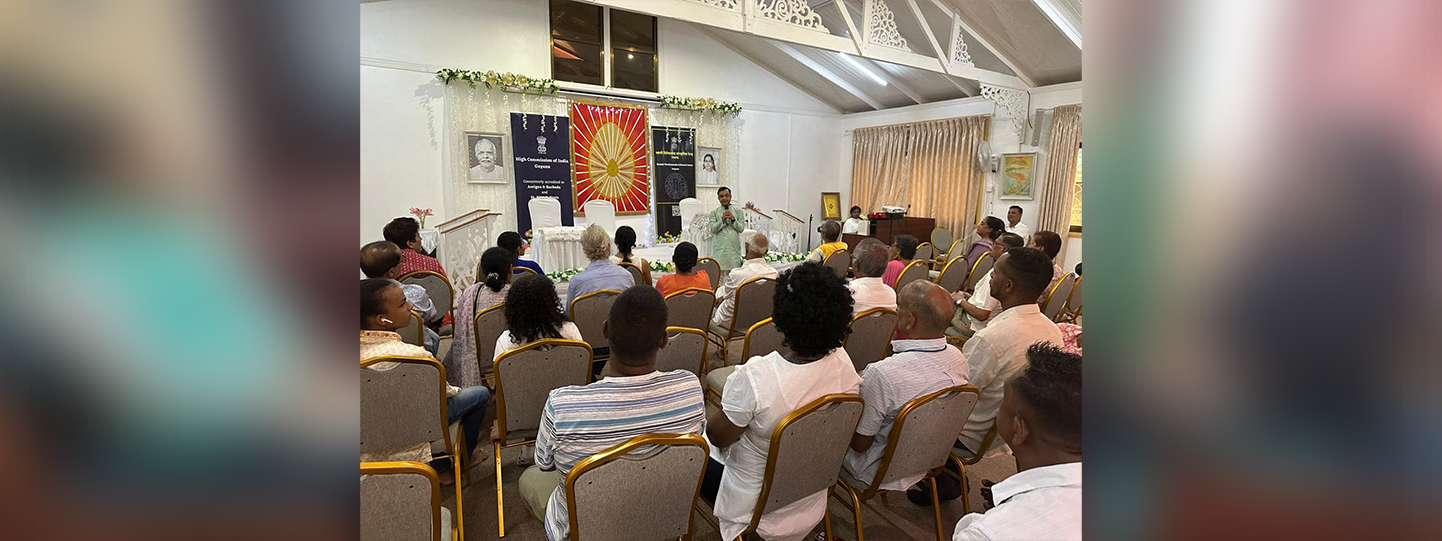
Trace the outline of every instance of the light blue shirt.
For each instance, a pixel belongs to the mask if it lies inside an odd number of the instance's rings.
[[[571,278],[567,290],[567,296],[563,309],[568,315],[571,302],[576,298],[591,292],[606,289],[614,290],[619,292],[627,289],[635,284],[633,275],[627,270],[613,263],[607,257],[591,262],[585,269]]]

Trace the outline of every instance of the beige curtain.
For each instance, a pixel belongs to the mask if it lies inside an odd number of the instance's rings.
[[[1056,107],[1053,112],[1053,121],[1048,146],[1048,156],[1035,231],[1054,231],[1062,237],[1062,249],[1055,260],[1060,264],[1064,260],[1069,232],[1075,171],[1082,129],[1081,104]]]
[[[858,129],[853,132],[852,203],[868,210],[878,210],[881,205],[912,205],[910,215],[935,218],[938,227],[945,227],[958,239],[978,220],[978,203],[984,179],[983,172],[975,166],[974,155],[979,144],[987,138],[989,122],[988,116],[970,116],[918,123]]]

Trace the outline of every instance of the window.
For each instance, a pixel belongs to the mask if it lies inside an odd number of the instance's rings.
[[[552,79],[623,89],[658,92],[657,69],[657,18],[566,0],[550,0],[551,25]]]
[[[1082,183],[1083,175],[1082,156],[1083,158],[1082,150],[1079,145],[1072,194],[1072,207],[1070,221],[1070,231],[1076,233],[1082,233],[1082,196],[1083,192]]]

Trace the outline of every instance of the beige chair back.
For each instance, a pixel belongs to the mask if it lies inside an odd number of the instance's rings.
[[[829,256],[825,258],[824,265],[834,271],[840,276],[845,277],[851,265],[851,256],[848,251],[843,249],[835,251]]]
[[[1063,313],[1065,319],[1075,320],[1082,312],[1082,277],[1078,276],[1073,286],[1071,293],[1064,306]]]
[[[702,270],[706,271],[711,285],[711,291],[715,291],[723,277],[719,262],[712,258],[708,257],[703,257],[698,259],[695,269],[699,271]]]
[[[593,349],[609,346],[603,334],[602,326],[608,317],[611,306],[620,292],[613,290],[604,289],[588,293],[572,300],[568,313],[571,320],[575,323],[583,338]]]
[[[706,356],[709,343],[705,331],[693,328],[676,326],[668,326],[666,330],[668,337],[667,346],[658,352],[655,367],[657,371],[686,370],[696,374],[698,378],[704,377],[706,370]]]
[[[714,291],[700,288],[690,288],[674,292],[665,297],[665,301],[668,308],[668,326],[693,328],[704,331],[709,328],[715,302],[715,296]]]
[[[360,468],[360,540],[365,541],[437,541],[454,538],[449,513],[440,506],[438,475],[430,466],[414,462],[362,462]]]
[[[919,245],[915,254],[914,259],[924,261],[929,261],[933,259],[934,255],[934,245],[928,242],[924,242]]]
[[[938,227],[933,229],[930,236],[930,244],[939,250],[942,247],[947,247],[947,255],[957,255],[951,253],[951,248],[953,244],[953,240],[951,232],[947,229]]]
[[[424,340],[423,323],[421,315],[415,311],[410,311],[411,319],[410,324],[403,328],[396,331],[401,337],[403,342],[419,346],[424,346]]]
[[[688,537],[692,528],[692,509],[698,495],[707,461],[708,446],[700,435],[650,434],[640,436],[583,460],[568,473],[564,482],[572,541],[622,541],[675,539]]]
[[[446,449],[453,449],[446,421],[445,369],[440,362],[428,357],[377,357],[361,361],[360,378],[361,426],[360,453],[368,453],[392,451],[424,443],[444,440]],[[373,370],[366,367],[379,362],[392,362],[398,365],[385,370]]]
[[[737,289],[730,331],[730,335],[734,336],[737,329],[748,329],[758,322],[771,317],[776,283],[775,279],[764,277],[756,277],[743,282]]]
[[[643,285],[647,284],[643,280],[643,275],[641,269],[636,264],[622,261],[617,264],[632,274],[634,285]]]
[[[872,493],[879,487],[895,480],[921,475],[944,465],[972,410],[979,398],[979,390],[970,384],[951,387],[913,399],[904,406],[894,421],[887,439],[887,445],[874,480],[867,492]]]
[[[772,435],[760,493],[751,522],[752,530],[767,511],[779,509],[808,496],[827,490],[838,478],[843,460],[863,409],[862,399],[858,395],[842,394],[825,395],[787,415],[778,425]]]
[[[1059,318],[1076,281],[1076,276],[1072,273],[1066,273],[1049,291],[1041,309],[1042,313],[1055,322]]]
[[[943,267],[937,279],[937,283],[949,293],[953,293],[961,290],[966,284],[968,274],[970,270],[964,257],[959,255],[951,258]]]
[[[495,346],[500,336],[509,328],[504,315],[505,303],[500,303],[484,309],[477,313],[473,321],[473,328],[476,344],[476,358],[480,368],[479,373],[483,378],[489,376],[493,370],[493,360],[495,356]]]
[[[433,304],[440,313],[450,312],[454,307],[455,294],[452,286],[448,279],[436,272],[422,270],[408,273],[400,277],[399,281],[404,284],[412,284],[421,285],[426,291]]]
[[[497,410],[496,419],[500,429],[502,443],[512,439],[532,439],[539,426],[544,405],[551,390],[570,385],[586,385],[591,379],[591,347],[585,342],[561,339],[543,339],[504,353],[494,361],[495,388],[494,392]]]
[[[789,348],[784,347],[784,337],[776,327],[772,319],[768,317],[749,328],[745,336],[738,364],[743,364],[753,356],[763,356],[778,351],[784,354],[790,354]]]
[[[969,292],[974,291],[977,284],[983,276],[992,269],[995,262],[990,252],[986,252],[980,256],[972,266],[966,282],[966,290]]]
[[[929,280],[928,259],[921,259],[918,251],[918,258],[907,265],[897,279],[893,289],[899,294],[902,288],[913,281],[920,280]]]
[[[884,359],[887,355],[897,322],[897,313],[893,310],[882,308],[875,308],[854,316],[850,326],[850,332],[842,344],[858,373],[871,363]]]

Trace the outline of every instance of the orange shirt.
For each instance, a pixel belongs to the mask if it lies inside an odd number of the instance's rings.
[[[688,276],[677,274],[673,274],[662,276],[656,283],[655,288],[664,296],[679,291],[690,288],[699,288],[709,290],[711,289],[709,277],[706,271],[702,270],[696,270],[696,274]]]

